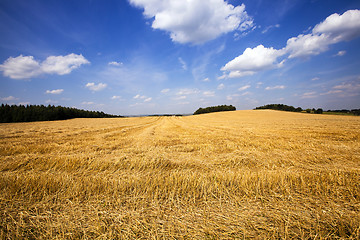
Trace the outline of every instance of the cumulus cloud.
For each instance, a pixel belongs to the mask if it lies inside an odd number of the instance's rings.
[[[167,93],[171,90],[169,89],[163,89],[162,88],[161,93]]]
[[[290,53],[289,58],[304,57],[313,55],[317,55],[329,49],[329,45],[331,45],[343,41],[349,41],[359,36],[360,36],[360,10],[349,10],[344,13],[340,15],[336,13],[329,16],[322,22],[318,24],[313,28],[312,33],[304,35],[302,34],[296,37],[290,38],[287,42],[286,50]]]
[[[272,90],[283,89],[287,88],[283,85],[279,85],[275,86],[269,87],[271,86],[269,86],[264,89],[266,90]]]
[[[304,57],[312,55],[317,55],[328,50],[328,46],[330,43],[328,36],[324,34],[318,35],[309,34],[305,35],[301,34],[296,37],[290,38],[287,42],[286,50],[290,53],[289,58],[302,57]]]
[[[228,78],[237,78],[255,74],[255,73],[263,70],[281,67],[283,63],[283,61],[279,63],[277,59],[286,53],[282,50],[277,50],[273,48],[267,48],[262,45],[260,45],[254,48],[248,48],[239,56],[229,62],[223,67],[220,69],[223,71],[229,71]]]
[[[100,91],[106,88],[107,86],[107,84],[105,83],[100,83],[96,85],[96,84],[92,82],[93,83],[88,83],[87,82],[86,87],[89,89],[93,91]]]
[[[271,47],[267,48],[262,45],[260,45],[254,48],[248,48],[239,56],[227,63],[221,70],[229,73],[225,73],[217,79],[231,78],[238,78],[252,75],[260,71],[281,67],[285,60],[280,61],[279,63],[278,58],[285,55],[290,59],[300,57],[308,57],[313,55],[317,55],[328,50],[330,45],[343,41],[349,41],[359,36],[360,36],[360,10],[349,10],[341,15],[336,13],[329,16],[322,22],[316,25],[309,34],[301,34],[296,37],[293,37],[287,40],[286,47],[278,50]],[[345,54],[345,51],[340,51],[336,56],[341,56]]]
[[[33,56],[25,56],[21,55],[17,57],[9,57],[4,63],[0,65],[0,70],[3,71],[3,75],[9,77],[13,79],[27,79],[32,78],[38,76],[42,74],[55,74],[62,75],[69,74],[73,70],[79,67],[84,64],[89,64],[90,62],[81,55],[72,53],[65,56],[49,56],[42,62],[35,60]]]
[[[336,13],[329,16],[322,22],[314,27],[313,32],[315,34],[326,34],[331,40],[334,43],[342,41],[348,41],[360,36],[360,10],[347,10],[344,14],[340,15]]]
[[[152,98],[150,97],[145,99],[144,98],[144,102],[148,102],[152,100]]]
[[[208,78],[206,78],[201,81],[205,82],[209,82],[211,80]]]
[[[175,42],[200,44],[216,38],[221,35],[236,30],[245,31],[254,26],[252,18],[247,15],[244,4],[235,7],[223,0],[197,0],[189,1],[167,0],[129,0],[135,7],[143,8],[145,17],[153,19],[152,28],[166,31],[170,33],[171,39]]]
[[[80,67],[83,64],[89,64],[89,61],[85,59],[82,55],[78,55],[73,53],[70,54],[65,56],[49,56],[46,60],[42,62],[41,67],[41,68],[44,73],[53,74],[63,75],[68,74],[73,70]]]
[[[226,86],[222,83],[218,85],[217,89],[220,90],[224,89],[225,87]]]
[[[46,94],[60,94],[65,90],[61,89],[58,89],[54,90],[46,90]]]

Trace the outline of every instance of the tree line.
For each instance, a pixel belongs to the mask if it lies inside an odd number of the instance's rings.
[[[204,108],[200,108],[195,111],[194,114],[194,115],[208,113],[214,112],[227,111],[235,111],[236,109],[237,108],[231,105],[220,105],[218,106],[213,106]]]
[[[296,107],[286,105],[284,104],[267,104],[269,105],[259,106],[261,107],[256,107],[255,110],[260,109],[268,109],[285,111],[298,112],[304,112],[309,113],[320,114],[324,113],[323,109],[322,108],[314,109],[316,108],[309,109],[311,108],[306,109],[302,109],[301,107],[294,108]],[[329,113],[336,113],[350,115],[360,116],[360,109],[353,109],[351,110],[344,109],[340,110],[329,110],[324,112]]]
[[[323,113],[323,109],[320,108],[316,109],[315,108],[311,109],[303,109],[300,107],[294,108],[296,107],[286,105],[284,104],[267,104],[269,105],[259,106],[261,107],[256,107],[255,110],[262,109],[268,109],[285,111],[296,112],[305,112],[310,113],[321,114]]]
[[[106,114],[104,112],[94,111],[81,110],[79,109],[66,107],[49,105],[48,106],[40,105],[26,105],[28,106],[20,105],[7,105],[2,104],[0,108],[0,123],[21,122],[44,121],[63,120],[75,118],[102,118],[117,117],[121,117],[121,116]]]

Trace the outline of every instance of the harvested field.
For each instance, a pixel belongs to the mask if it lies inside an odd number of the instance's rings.
[[[321,239],[360,238],[360,117],[319,115],[262,110],[228,112],[182,117],[153,117],[110,119],[79,119],[51,122],[0,124],[0,235],[2,239],[218,239],[278,238]]]

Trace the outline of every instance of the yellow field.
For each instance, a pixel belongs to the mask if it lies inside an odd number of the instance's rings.
[[[39,239],[205,239],[289,238],[312,239],[360,238],[360,117],[303,114],[265,110],[228,112],[182,117],[158,117],[111,119],[77,119],[64,121],[8,124],[0,124],[0,235],[2,239],[34,238]]]

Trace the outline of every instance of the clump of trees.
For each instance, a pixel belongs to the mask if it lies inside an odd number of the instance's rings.
[[[323,109],[319,108],[315,110],[314,108],[312,109],[306,109],[304,110],[300,107],[294,108],[296,107],[286,105],[284,104],[267,104],[269,105],[259,106],[261,107],[256,107],[255,110],[260,109],[268,109],[285,111],[298,112],[303,112],[310,113],[321,114],[323,113]]]
[[[194,115],[199,114],[209,113],[213,112],[230,111],[235,111],[236,109],[237,108],[231,105],[220,105],[218,106],[213,106],[204,108],[200,108],[194,112]]]
[[[26,105],[28,106],[20,105],[7,105],[2,104],[0,107],[0,122],[4,123],[15,122],[23,122],[42,121],[63,120],[75,118],[102,118],[117,117],[121,117],[121,116],[106,114],[103,112],[82,110],[78,109],[59,106],[55,106],[47,105],[49,106],[39,105]]]
[[[353,109],[351,110],[344,109],[340,110],[331,110],[325,111],[329,113],[342,114],[360,116],[360,109]]]

